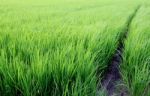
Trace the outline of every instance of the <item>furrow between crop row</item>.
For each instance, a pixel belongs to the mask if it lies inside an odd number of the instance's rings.
[[[123,34],[121,34],[120,38],[118,42],[119,42],[118,46],[109,64],[108,65],[108,66],[105,72],[104,73],[104,77],[101,82],[102,86],[103,89],[107,92],[108,96],[114,96],[114,94],[118,94],[120,96],[125,96],[129,93],[128,92],[126,88],[122,88],[118,90],[117,85],[122,83],[121,76],[120,72],[119,67],[122,61],[122,56],[125,44],[124,46],[124,42],[127,37],[127,35],[130,29],[130,24],[131,26],[132,21],[136,15],[140,7],[141,6],[138,6],[128,19],[126,25],[126,27]]]

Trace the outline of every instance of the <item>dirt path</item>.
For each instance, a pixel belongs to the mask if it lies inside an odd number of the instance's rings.
[[[129,96],[127,89],[128,88],[123,87],[123,84],[121,79],[121,75],[119,69],[119,65],[121,64],[122,60],[122,56],[124,48],[124,41],[127,37],[128,31],[129,33],[131,23],[133,20],[133,19],[136,15],[140,7],[141,6],[138,6],[129,18],[127,22],[127,25],[125,30],[123,34],[122,35],[121,37],[120,35],[119,43],[115,53],[112,58],[108,67],[107,68],[107,69],[104,74],[104,77],[101,82],[102,86],[106,91],[108,94],[108,96]],[[120,85],[120,87],[118,86],[115,85]]]

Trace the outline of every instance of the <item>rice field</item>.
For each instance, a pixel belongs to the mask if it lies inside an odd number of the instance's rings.
[[[150,96],[150,27],[150,2],[147,0],[6,0],[0,0],[0,96]],[[110,62],[117,49],[120,42],[123,42],[123,52],[120,57],[122,57],[119,68],[119,72],[121,76],[121,84],[116,83],[116,86],[122,85],[127,91],[128,95],[108,95],[107,89],[103,88],[101,81],[105,76],[105,72],[108,68]],[[125,40],[123,40],[125,32],[126,34],[127,32]],[[139,7],[138,11],[135,13],[137,7]],[[131,21],[131,16],[134,19]]]

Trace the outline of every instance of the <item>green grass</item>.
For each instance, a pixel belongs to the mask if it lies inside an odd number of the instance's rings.
[[[131,96],[150,96],[150,90],[149,92],[150,84],[150,51],[149,53],[150,47],[150,30],[149,26],[150,22],[149,23],[150,15],[150,7],[142,6],[138,12],[136,17],[134,19],[131,26],[130,32],[129,32],[127,40],[125,42],[125,48],[123,58],[123,63],[121,67],[122,75],[123,73],[123,78],[130,92]]]
[[[119,38],[126,28],[128,20],[138,5],[141,4],[141,1],[134,1],[105,0],[107,1],[99,0],[88,0],[90,1],[84,0],[55,0],[57,1],[52,0],[48,1],[49,0],[36,0],[36,4],[34,0],[29,1],[21,0],[23,1],[11,0],[7,1],[3,0],[0,0],[2,2],[0,5],[0,93],[3,96],[10,96],[11,93],[14,96],[18,95],[27,96],[95,96],[97,89],[97,84],[100,80],[102,78],[101,74],[103,73],[117,46]],[[126,41],[126,46],[124,54],[126,59],[126,49],[132,52],[132,48],[128,48],[131,42]],[[125,74],[130,71],[130,67],[125,65],[122,69]],[[136,41],[131,37],[136,37],[137,33],[141,33],[137,31],[135,36],[129,34],[129,41]],[[133,85],[131,91],[135,93],[135,86]],[[123,75],[125,79],[129,77]],[[123,65],[127,64],[125,60]],[[139,87],[139,91],[143,87]],[[132,55],[137,56],[134,54],[130,54]],[[97,76],[97,72],[99,76]],[[137,75],[131,74],[135,76]]]

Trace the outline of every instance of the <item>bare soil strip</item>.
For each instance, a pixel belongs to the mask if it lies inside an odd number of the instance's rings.
[[[122,86],[119,87],[119,89],[117,85],[123,85],[121,78],[121,75],[119,69],[119,65],[121,64],[122,60],[122,56],[124,48],[124,42],[127,37],[128,31],[129,33],[131,22],[132,24],[133,19],[136,15],[140,7],[141,6],[138,6],[133,13],[129,18],[127,22],[127,25],[123,34],[122,35],[121,37],[120,35],[119,43],[117,48],[116,51],[112,57],[112,58],[104,74],[104,77],[101,82],[102,86],[103,89],[104,87],[104,91],[105,89],[108,95],[109,96],[127,96],[129,95],[127,90],[128,89]]]

